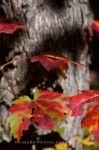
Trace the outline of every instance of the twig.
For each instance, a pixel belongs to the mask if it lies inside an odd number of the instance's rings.
[[[17,97],[16,93],[10,81],[9,80],[9,79],[5,73],[4,70],[5,67],[11,64],[13,64],[14,60],[14,59],[6,63],[0,67],[0,71],[1,71],[8,84],[9,85],[12,92],[15,97],[16,99]],[[24,57],[26,58],[17,59],[21,61],[22,60],[30,59],[30,57]]]
[[[10,61],[1,66],[0,67],[0,71],[1,71],[7,66],[13,63],[13,60]]]
[[[6,75],[3,69],[1,71],[3,75],[11,89],[12,92],[15,97],[16,99],[17,97],[17,96],[12,85],[9,80],[9,79]]]

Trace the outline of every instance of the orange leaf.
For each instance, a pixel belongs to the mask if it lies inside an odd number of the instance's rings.
[[[99,104],[98,104],[94,106],[90,108],[89,108],[88,112],[87,112],[85,117],[82,121],[82,127],[84,128],[88,128],[88,129],[94,136],[95,140],[98,140],[99,142]]]

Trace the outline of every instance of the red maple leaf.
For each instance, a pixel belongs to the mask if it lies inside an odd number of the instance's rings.
[[[91,133],[92,134],[94,135],[95,140],[98,140],[99,142],[99,104],[98,104],[96,105],[95,105],[89,108],[89,110],[87,112],[85,117],[82,121],[82,126],[83,128],[87,128]]]
[[[22,25],[14,21],[8,21],[6,18],[2,17],[0,19],[0,33],[11,34],[12,34],[18,30],[21,29],[21,30],[25,30],[26,32],[27,28],[25,25]]]
[[[55,127],[55,124],[53,119],[46,115],[42,115],[44,116],[40,117],[38,122],[40,127],[43,129],[48,129],[49,131],[49,129],[54,131]]]
[[[18,130],[16,134],[17,136],[17,140],[19,141],[23,134],[23,131],[27,131],[29,128],[29,127],[31,124],[30,118],[24,118],[20,124],[19,125]]]
[[[98,20],[94,20],[91,25],[92,29],[97,32],[99,32],[99,21]]]
[[[85,104],[92,102],[96,102],[99,103],[99,91],[90,90],[88,91],[84,91],[79,94],[76,95],[69,98],[69,108],[71,109],[73,117],[74,116],[79,116],[83,114]]]
[[[35,107],[36,108],[33,114],[32,123],[34,124],[35,123],[41,127],[43,129],[49,129],[47,130],[51,129],[49,130],[54,130],[55,128],[54,120],[52,118],[45,114],[43,110],[38,107],[37,108]]]
[[[15,113],[23,111],[27,111],[25,110],[30,111],[32,109],[31,104],[31,99],[27,96],[21,96],[23,97],[19,97],[17,100],[13,101],[13,103],[11,104],[14,104],[10,107],[9,111],[10,109],[10,112]]]
[[[57,93],[59,92],[44,91],[40,91],[38,95],[37,100],[36,99],[35,104],[43,110],[45,114],[46,114],[52,117],[52,118],[56,118],[54,117],[61,119],[63,119],[68,112],[69,110],[67,107],[68,102],[68,98],[65,94]]]
[[[48,71],[56,69],[57,70],[61,73],[61,76],[62,74],[64,78],[65,76],[63,72],[63,70],[69,69],[68,68],[68,64],[69,62],[77,65],[83,66],[85,66],[81,64],[76,62],[72,61],[69,59],[65,57],[56,55],[44,54],[42,55],[32,56],[31,58],[31,62],[34,62],[32,63],[37,62],[38,62]]]
[[[46,129],[54,130],[54,132],[57,128],[55,123],[56,119],[60,120],[65,118],[67,113],[69,112],[68,107],[67,109],[68,98],[66,95],[55,92],[45,91],[36,91],[38,92],[34,94],[34,100],[32,100],[28,97],[26,96],[20,97],[16,100],[14,101],[12,106],[11,106],[10,110],[12,113],[12,114],[8,119],[8,123],[10,123],[11,131],[12,135],[19,141],[21,137],[24,130],[28,130],[28,129],[31,124],[36,124],[40,126],[41,128]]]

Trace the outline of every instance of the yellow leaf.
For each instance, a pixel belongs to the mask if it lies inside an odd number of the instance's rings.
[[[55,150],[71,150],[65,142],[59,142],[61,143],[57,143],[55,146]]]
[[[85,145],[90,146],[94,145],[95,143],[89,139],[91,138],[89,137],[82,139],[78,136],[73,137],[75,138],[75,140]]]

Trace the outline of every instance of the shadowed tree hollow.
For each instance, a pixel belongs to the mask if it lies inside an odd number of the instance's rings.
[[[90,9],[90,5],[88,0],[25,0],[27,1],[21,0],[0,0],[0,10],[1,14],[5,16],[11,20],[16,20],[20,23],[25,24],[28,28],[28,32],[19,31],[10,36],[6,35],[0,35],[0,63],[2,64],[14,58],[18,57],[18,58],[26,56],[30,56],[35,54],[39,54],[43,52],[54,52],[70,58],[71,59],[81,63],[86,66],[82,68],[73,64],[69,64],[69,68],[66,74],[68,79],[64,79],[59,76],[57,76],[52,72],[48,74],[44,72],[43,73],[34,66],[30,64],[26,61],[21,61],[13,67],[9,65],[5,71],[6,75],[11,83],[16,94],[16,95],[29,94],[33,88],[38,87],[44,89],[49,89],[51,88],[57,91],[61,91],[70,95],[75,94],[83,90],[89,89],[90,85],[90,77],[89,68],[90,58],[88,40],[86,37],[88,27],[89,27],[93,17],[92,13]],[[7,82],[2,74],[0,76],[0,104],[1,102],[0,109],[0,128],[3,130],[0,130],[0,140],[9,140],[8,128],[6,126],[4,121],[9,114],[8,107],[11,103],[12,99],[14,99],[14,96]],[[65,122],[61,125],[66,125],[68,130],[67,129],[66,134],[62,135],[63,139],[70,141],[71,138],[73,147],[76,147],[76,149],[80,150],[79,145],[73,141],[72,136],[76,134],[81,135],[79,122],[79,118],[75,120],[75,118],[68,119],[68,127]],[[39,79],[37,76],[39,73]]]

